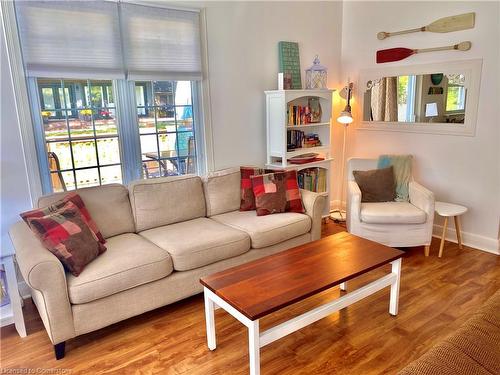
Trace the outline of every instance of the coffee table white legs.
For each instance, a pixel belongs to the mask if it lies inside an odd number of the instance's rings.
[[[254,320],[248,327],[249,352],[249,356],[250,364],[249,362],[250,371],[250,375],[260,375],[260,339],[259,324],[259,320]]]
[[[389,313],[394,316],[397,315],[398,311],[399,292],[400,286],[401,264],[401,258],[400,258],[392,262],[391,263],[392,270],[391,273],[396,275],[396,277],[391,284],[390,295]]]
[[[208,348],[213,351],[216,347],[216,340],[214,314],[214,310],[218,307],[222,308],[243,324],[248,328],[249,356],[250,375],[260,375],[260,348],[319,320],[383,289],[390,286],[390,294],[389,313],[396,316],[398,312],[398,302],[400,285],[401,263],[401,258],[391,262],[392,268],[392,272],[364,286],[343,295],[337,299],[302,314],[266,330],[260,333],[259,324],[259,319],[253,320],[244,315],[231,305],[207,288],[204,288],[205,310]],[[342,283],[341,288],[347,288],[346,283]]]
[[[207,293],[204,294],[205,306],[205,318],[206,322],[207,342],[208,346],[210,350],[216,350],[216,339],[215,322],[214,313],[215,309],[215,305],[213,301],[208,297]]]

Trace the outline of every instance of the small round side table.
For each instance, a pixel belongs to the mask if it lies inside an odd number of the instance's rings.
[[[448,222],[448,217],[454,217],[455,226],[459,248],[462,249],[462,241],[460,229],[460,225],[459,216],[465,213],[468,209],[465,207],[460,205],[442,202],[436,201],[435,204],[435,212],[440,216],[444,217],[444,221],[439,253],[438,257],[442,257],[446,233]]]

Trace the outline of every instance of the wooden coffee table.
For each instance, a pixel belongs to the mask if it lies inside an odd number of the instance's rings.
[[[249,340],[250,374],[255,375],[260,374],[260,348],[354,303],[386,287],[391,286],[389,308],[390,315],[397,315],[401,265],[401,258],[404,252],[350,234],[345,231],[331,236],[204,277],[200,281],[204,288],[205,311],[208,348],[213,351],[216,347],[216,340],[214,310],[219,307],[224,309],[248,328]],[[282,308],[338,285],[345,291],[347,287],[347,281],[388,263],[392,264],[392,272],[360,288],[346,294],[332,301],[262,332],[259,329],[259,319]]]

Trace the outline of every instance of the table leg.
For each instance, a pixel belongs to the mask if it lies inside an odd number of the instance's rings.
[[[340,284],[340,290],[342,291],[346,291],[347,289],[347,282],[344,282]]]
[[[440,246],[438,257],[441,258],[442,256],[444,245],[446,234],[447,227],[448,221],[448,217],[445,217],[442,234]]]
[[[461,232],[459,217],[460,216],[456,216],[454,217],[455,227],[457,236],[458,246],[459,244],[459,249],[463,249],[462,243]]]
[[[18,288],[16,273],[13,258],[13,256],[8,256],[2,259],[5,270],[7,282],[8,292],[12,309],[13,317],[15,326],[18,333],[22,338],[27,336],[21,303],[21,299]]]
[[[396,316],[398,312],[398,303],[399,297],[400,281],[401,267],[402,259],[400,258],[390,263],[392,267],[391,273],[396,274],[396,279],[391,285],[390,294],[390,298],[389,313],[394,316]]]
[[[216,350],[216,342],[215,321],[214,314],[215,306],[214,302],[210,299],[206,293],[204,293],[205,309],[206,328],[207,336],[207,342],[209,350]]]
[[[259,324],[259,320],[256,320],[251,322],[252,323],[248,326],[249,344],[249,359],[250,375],[260,375],[260,339]]]

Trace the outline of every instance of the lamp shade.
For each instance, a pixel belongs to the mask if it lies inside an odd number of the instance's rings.
[[[338,122],[344,124],[349,124],[353,122],[353,119],[350,111],[345,110],[343,111],[342,111],[340,115],[337,119]]]

